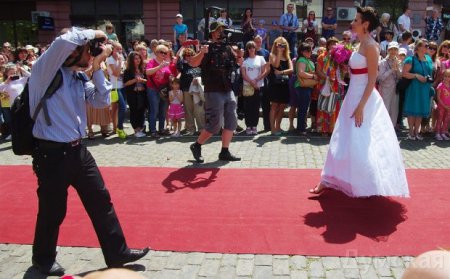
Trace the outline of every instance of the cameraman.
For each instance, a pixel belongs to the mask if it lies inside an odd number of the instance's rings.
[[[86,136],[86,101],[95,107],[104,107],[110,104],[111,83],[106,80],[100,65],[111,53],[111,46],[98,46],[97,51],[101,53],[93,57],[96,50],[88,44],[92,39],[106,40],[106,35],[100,30],[84,30],[73,27],[56,39],[42,56],[34,64],[29,83],[30,111],[32,116],[45,92],[59,71],[62,76],[62,80],[54,94],[46,103],[51,123],[50,127],[46,123],[43,109],[38,115],[33,130],[33,135],[36,139],[36,146],[33,152],[33,169],[38,179],[38,210],[33,248],[32,262],[34,267],[46,275],[64,275],[64,269],[56,261],[56,250],[59,228],[66,215],[68,188],[71,184],[76,190],[94,226],[107,266],[116,267],[138,260],[147,254],[150,249],[136,250],[128,248],[108,191],[94,159],[82,142],[82,138]],[[87,80],[86,75],[79,71],[92,63],[93,73],[92,82]]]
[[[232,155],[229,151],[228,148],[233,136],[234,131],[237,126],[236,99],[232,90],[231,75],[234,67],[236,67],[236,55],[230,45],[223,43],[223,33],[224,25],[219,22],[213,22],[210,26],[210,39],[207,45],[203,45],[199,54],[191,58],[190,65],[193,67],[201,67],[202,81],[204,85],[205,99],[205,115],[206,119],[205,128],[201,132],[196,142],[191,145],[190,148],[196,161],[200,163],[204,162],[201,152],[201,145],[205,143],[213,134],[218,133],[223,125],[222,138],[222,149],[219,155],[219,160],[228,161],[240,161],[241,159]]]

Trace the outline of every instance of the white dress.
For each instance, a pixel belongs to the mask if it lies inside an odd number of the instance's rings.
[[[355,127],[355,118],[350,118],[361,99],[368,81],[368,73],[364,74],[355,74],[351,76],[349,88],[339,113],[330,142],[326,161],[321,176],[321,181],[325,186],[339,190],[352,197],[383,196],[392,196],[409,197],[409,191],[402,157],[398,141],[389,115],[378,91],[374,89],[365,106],[363,113],[363,124],[359,127]],[[354,51],[348,65],[353,69],[367,68],[367,59],[362,55]]]

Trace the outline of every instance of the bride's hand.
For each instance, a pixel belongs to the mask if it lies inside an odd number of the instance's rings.
[[[352,115],[352,116],[350,117],[355,119],[355,127],[360,127],[362,125],[363,121],[363,108],[359,105],[358,105]]]

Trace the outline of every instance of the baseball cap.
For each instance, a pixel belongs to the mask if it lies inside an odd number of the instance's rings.
[[[400,49],[399,48],[399,44],[396,42],[390,42],[388,45],[388,50],[392,48]]]
[[[211,23],[210,28],[210,32],[215,32],[218,28],[222,27],[226,27],[225,26],[223,23],[215,21],[216,22]]]
[[[25,48],[27,50],[32,50],[36,53],[39,52],[37,51],[39,50],[31,45],[26,45]]]
[[[400,48],[398,54],[401,55],[402,54],[406,56],[407,54],[407,50],[403,48]]]
[[[176,18],[183,18],[182,14],[178,14],[177,13]]]

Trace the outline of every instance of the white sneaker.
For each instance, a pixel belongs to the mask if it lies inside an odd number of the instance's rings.
[[[143,131],[139,131],[137,132],[133,135],[137,138],[145,137],[146,136],[145,133],[141,132]]]
[[[442,141],[443,140],[443,136],[442,138],[441,134],[436,134],[435,138],[437,139],[435,140]]]
[[[12,138],[11,134],[9,135],[4,139],[7,141],[11,141]]]
[[[442,139],[446,141],[450,140],[450,138],[444,133],[442,134],[441,135]]]
[[[170,136],[173,137],[179,137],[180,135],[180,133],[179,132],[175,132]]]

